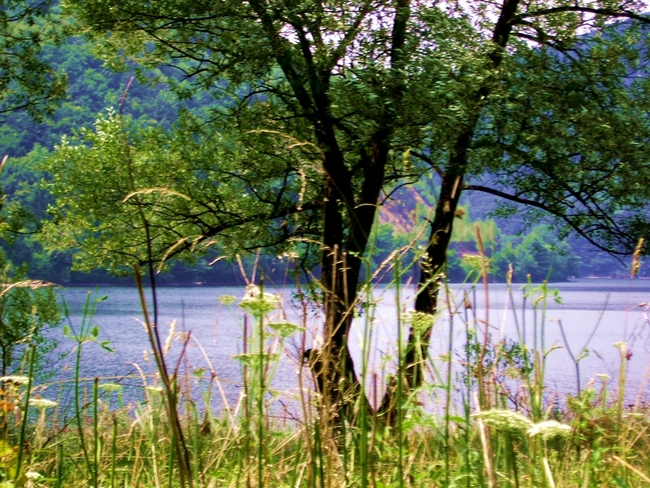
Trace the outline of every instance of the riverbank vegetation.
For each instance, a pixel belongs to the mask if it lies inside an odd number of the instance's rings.
[[[607,483],[630,486],[647,481],[645,405],[625,405],[626,343],[618,343],[622,364],[614,398],[605,379],[557,402],[547,395],[543,378],[548,350],[541,321],[531,344],[492,344],[488,320],[465,318],[466,347],[456,376],[451,344],[444,371],[434,369],[429,348],[436,324],[444,313],[455,314],[445,288],[450,279],[490,278],[528,283],[536,307],[548,299],[546,284],[532,289],[531,280],[566,279],[577,272],[583,244],[620,258],[634,254],[633,277],[648,250],[650,175],[646,148],[650,135],[650,78],[647,49],[649,20],[644,2],[586,1],[421,2],[414,0],[191,1],[11,0],[0,18],[0,113],[13,123],[2,125],[0,140],[15,158],[7,168],[0,230],[8,258],[3,297],[24,297],[18,307],[31,329],[14,317],[6,322],[24,335],[9,340],[9,349],[21,343],[25,378],[4,377],[4,469],[14,484],[196,486],[211,484],[342,486],[438,485],[584,486]],[[155,292],[162,274],[180,263],[194,267],[199,282],[213,263],[229,261],[240,271],[253,266],[264,280],[296,272],[295,286],[310,284],[309,297],[322,314],[321,343],[303,344],[296,357],[304,387],[312,376],[316,389],[302,389],[292,403],[301,407],[292,420],[271,421],[277,409],[268,385],[284,338],[295,325],[264,320],[277,304],[257,279],[247,280],[245,339],[241,356],[243,391],[240,404],[212,416],[209,389],[219,387],[212,375],[202,407],[187,389],[190,378],[166,359]],[[63,278],[70,268],[136,278],[158,376],[143,404],[127,409],[103,404],[99,392],[113,389],[98,378],[89,386],[78,379],[78,361],[89,341],[109,349],[89,315],[77,329],[66,328],[77,362],[72,417],[30,415],[30,408],[56,408],[38,398],[39,333],[58,317],[47,312],[48,294],[18,271],[27,260],[39,278],[49,271]],[[369,371],[356,368],[347,342],[356,312],[371,310],[368,287],[381,278],[399,287],[410,279],[419,289],[412,303],[396,305],[395,370],[368,397]],[[48,133],[38,134],[28,117],[39,123],[47,115]],[[111,78],[95,57],[124,75]],[[154,295],[149,306],[142,280]],[[61,103],[66,80],[70,98]]]
[[[412,395],[402,388],[405,346],[384,352],[383,369],[370,368],[371,348],[364,349],[357,370],[368,396],[353,402],[353,416],[344,416],[314,381],[303,337],[307,323],[287,323],[277,296],[251,285],[242,299],[222,295],[220,306],[244,309],[242,353],[232,359],[241,364],[240,395],[230,399],[222,393],[223,365],[207,362],[187,369],[182,358],[191,337],[171,329],[168,337],[157,338],[153,324],[144,319],[151,341],[150,355],[158,358],[158,374],[117,379],[80,377],[79,367],[89,342],[99,342],[110,355],[110,344],[101,341],[101,331],[93,325],[93,310],[103,298],[89,294],[82,323],[68,326],[66,333],[76,371],[69,382],[36,379],[32,349],[26,352],[23,375],[2,377],[0,486],[63,487],[71,486],[214,487],[343,487],[591,487],[637,487],[649,483],[650,457],[650,414],[643,391],[626,393],[627,344],[617,343],[620,358],[618,379],[602,374],[575,389],[573,394],[561,394],[544,383],[546,364],[564,351],[544,342],[545,304],[560,297],[548,285],[530,286],[525,289],[540,327],[528,342],[500,342],[493,337],[468,297],[449,296],[447,303],[458,303],[458,308],[439,312],[452,318],[464,338],[455,345],[450,333],[447,354],[426,360],[429,380]],[[287,391],[273,389],[273,376],[280,362],[294,361],[298,387]],[[399,408],[383,413],[377,407],[386,378],[392,376]],[[406,313],[395,320],[424,331],[429,317]],[[140,382],[141,400],[123,399],[124,380]],[[363,303],[365,322],[371,325],[376,303]],[[579,362],[585,351],[566,343]],[[305,311],[312,308],[305,294],[300,296]],[[400,299],[400,286],[394,283],[397,303]],[[369,327],[365,344],[371,344]]]

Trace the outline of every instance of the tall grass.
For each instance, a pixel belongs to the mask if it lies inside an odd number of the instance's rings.
[[[412,306],[404,292],[399,260],[391,257],[397,336],[393,368],[386,373],[394,377],[399,405],[396,422],[386,423],[371,410],[359,407],[356,420],[345,420],[342,426],[332,427],[302,355],[309,344],[305,335],[307,299],[299,294],[302,324],[286,322],[279,299],[261,286],[250,285],[238,303],[245,312],[241,350],[242,395],[233,405],[221,394],[223,406],[216,414],[212,408],[214,385],[219,392],[218,366],[209,365],[214,374],[202,395],[192,395],[182,386],[191,384],[178,367],[168,370],[167,345],[158,350],[158,375],[143,378],[143,401],[124,404],[120,399],[120,386],[98,377],[86,382],[79,373],[85,343],[99,340],[101,333],[92,323],[97,300],[88,295],[85,318],[77,331],[66,331],[76,354],[73,419],[65,418],[65,409],[42,400],[55,397],[55,386],[35,385],[31,355],[25,363],[25,379],[3,378],[0,451],[0,487],[16,486],[171,487],[357,487],[650,487],[650,409],[642,402],[626,405],[627,344],[620,343],[619,379],[615,385],[605,376],[576,390],[575,396],[552,397],[545,382],[547,358],[553,348],[546,343],[546,303],[559,297],[546,285],[526,285],[524,297],[533,309],[532,335],[525,343],[525,312],[512,305],[521,339],[511,344],[492,338],[487,321],[477,315],[472,291],[489,284],[468,283],[459,297],[446,286],[439,315],[449,317],[448,347],[445,356],[428,360],[429,381],[412,396],[403,389],[405,343],[401,326],[419,327],[418,320],[428,320],[405,312]],[[374,313],[373,284],[369,277],[364,286],[362,356],[358,371],[371,405],[376,405],[377,375],[370,365]],[[297,346],[298,393],[280,397],[269,389],[280,362],[285,360],[285,344],[290,336]],[[300,415],[278,417],[279,400],[293,404]],[[459,323],[464,331],[465,342],[453,343]],[[223,297],[224,306],[233,307],[235,297]],[[170,347],[187,348],[187,338]],[[570,359],[578,366],[581,351]],[[146,324],[151,335],[155,324]]]

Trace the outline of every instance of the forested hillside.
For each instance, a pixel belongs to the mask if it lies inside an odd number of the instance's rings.
[[[109,69],[93,55],[90,45],[78,39],[70,39],[61,46],[45,48],[41,57],[69,80],[67,96],[52,115],[37,122],[25,111],[16,111],[0,128],[0,154],[11,156],[3,174],[2,187],[7,196],[4,211],[11,226],[4,243],[7,254],[14,263],[27,265],[31,276],[59,283],[120,283],[131,278],[120,278],[104,270],[72,272],[74,250],[46,253],[39,240],[39,231],[43,222],[51,218],[47,207],[54,202],[40,182],[49,178],[42,165],[62,138],[76,133],[83,127],[92,128],[97,118],[112,106],[126,114],[139,126],[172,127],[180,110],[200,110],[213,104],[208,96],[179,101],[161,71],[136,70],[134,66],[118,72]],[[473,266],[471,257],[477,253],[476,228],[482,229],[487,254],[491,257],[492,278],[501,282],[512,263],[515,281],[525,281],[528,273],[538,282],[550,275],[553,281],[582,276],[625,276],[628,272],[622,263],[577,237],[562,238],[542,219],[532,228],[526,227],[517,210],[505,214],[499,209],[496,197],[467,191],[461,202],[462,214],[458,217],[448,259],[448,276],[453,282],[466,279]],[[425,244],[426,234],[422,228],[435,205],[434,179],[429,178],[401,188],[385,199],[370,251],[373,263],[378,266],[393,250],[409,246],[413,249],[406,254],[406,261],[416,259],[416,246]],[[159,279],[162,284],[220,284],[241,282],[240,271],[232,258],[209,263],[221,254],[216,245],[214,250],[188,264],[172,263]],[[288,279],[284,265],[273,265],[270,256],[262,259],[278,281]],[[255,258],[244,254],[244,261],[251,265]],[[650,274],[642,268],[641,275]]]

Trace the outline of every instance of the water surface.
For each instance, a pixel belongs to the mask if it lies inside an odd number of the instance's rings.
[[[590,352],[579,362],[582,387],[598,374],[605,373],[617,379],[621,359],[619,350],[612,344],[625,341],[633,354],[628,362],[628,402],[647,397],[646,377],[650,356],[650,337],[646,302],[650,302],[650,282],[641,280],[578,280],[570,283],[551,284],[548,288],[559,289],[562,303],[556,303],[552,297],[533,306],[535,293],[527,298],[517,284],[510,294],[505,284],[490,284],[486,295],[481,283],[474,288],[451,286],[449,306],[442,310],[432,337],[431,352],[436,369],[444,373],[448,364],[445,358],[451,348],[456,368],[464,360],[463,347],[467,331],[466,322],[481,335],[487,329],[492,341],[525,339],[530,348],[536,345],[545,351],[553,350],[547,356],[547,384],[549,391],[563,394],[575,392],[577,386],[575,366],[560,332],[560,320],[569,346],[575,358],[586,348]],[[162,287],[158,289],[160,331],[163,342],[168,338],[171,323],[176,321],[176,335],[167,358],[169,367],[184,372],[205,369],[204,378],[214,371],[229,402],[236,402],[242,386],[240,363],[232,358],[243,350],[244,314],[234,303],[230,308],[220,304],[219,297],[225,295],[244,296],[243,287]],[[108,295],[107,300],[97,304],[93,323],[99,327],[101,340],[109,340],[115,352],[110,355],[94,343],[84,345],[82,360],[82,376],[87,378],[118,379],[134,392],[141,391],[143,384],[153,384],[154,364],[148,353],[150,349],[136,290],[131,287],[112,287],[94,291],[92,296]],[[368,315],[358,317],[351,333],[350,344],[359,371],[362,357],[361,346],[364,324],[371,324],[372,329],[368,368],[369,378],[376,373],[380,387],[382,374],[393,369],[396,350],[396,290],[378,286],[373,293],[372,321]],[[272,387],[284,391],[296,388],[300,350],[318,339],[322,318],[318,311],[310,310],[304,322],[309,328],[304,338],[299,335],[287,342],[283,358]],[[78,332],[82,320],[84,304],[89,292],[87,288],[68,288],[60,291],[70,309],[69,325]],[[74,356],[59,359],[57,355],[75,346],[58,330],[53,333],[62,341],[50,360],[61,378],[71,379]],[[282,298],[282,311],[276,313],[294,322],[303,323],[300,306],[292,299],[293,289],[275,290]],[[403,311],[412,307],[414,289],[406,287],[400,291],[400,301]],[[196,392],[202,387],[196,374],[189,377]],[[185,353],[179,361],[185,335],[190,334]],[[472,309],[465,308],[465,293],[472,304]]]

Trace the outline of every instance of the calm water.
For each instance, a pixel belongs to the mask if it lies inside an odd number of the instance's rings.
[[[540,310],[533,311],[530,298],[525,301],[517,285],[510,301],[505,285],[490,284],[487,301],[482,286],[467,291],[474,308],[466,311],[462,305],[465,291],[452,287],[451,309],[443,312],[433,335],[431,350],[435,366],[445,372],[447,363],[439,358],[448,352],[451,322],[454,359],[460,359],[465,335],[465,313],[482,333],[487,321],[493,341],[503,338],[517,339],[521,334],[531,346],[536,328],[539,342],[544,328],[546,350],[559,346],[547,356],[547,383],[549,390],[561,393],[574,392],[576,388],[575,367],[562,339],[558,321],[562,322],[570,348],[577,357],[586,344],[590,354],[579,363],[583,387],[597,373],[606,373],[617,379],[620,360],[619,351],[612,344],[626,340],[633,354],[628,363],[628,400],[633,401],[639,395],[646,399],[648,389],[645,384],[650,357],[650,327],[645,302],[650,302],[650,281],[584,280],[549,285],[560,290],[562,305],[549,298],[544,321]],[[235,304],[230,308],[220,306],[218,298],[222,295],[243,296],[243,288],[219,287],[159,288],[161,336],[165,341],[172,321],[176,321],[176,332],[191,333],[186,353],[180,361],[181,340],[175,340],[167,357],[169,366],[186,372],[198,369],[214,370],[229,402],[235,401],[241,389],[240,363],[231,357],[243,351],[243,314]],[[111,287],[94,292],[93,296],[108,295],[108,300],[98,303],[93,323],[100,328],[100,339],[110,341],[115,353],[109,354],[95,344],[86,344],[83,350],[82,377],[118,378],[136,398],[144,383],[153,384],[150,375],[156,368],[146,353],[151,349],[143,326],[137,291],[133,288]],[[370,356],[370,371],[379,374],[392,368],[397,335],[395,315],[396,294],[394,289],[378,288],[373,295],[377,305],[372,322],[372,352]],[[298,336],[286,344],[284,357],[273,383],[275,389],[288,390],[297,387],[298,353],[302,346],[302,337]],[[52,333],[61,340],[59,348],[51,357],[49,365],[57,371],[57,379],[72,378],[73,357],[59,358],[60,354],[73,348],[74,344],[58,330]],[[61,291],[71,311],[70,324],[78,332],[88,289],[69,288]],[[361,316],[351,334],[350,347],[360,365],[362,328],[368,319]],[[291,290],[279,291],[283,299],[283,312],[290,321],[301,322],[298,306],[291,301]],[[306,346],[319,336],[320,317],[317,312],[309,312]],[[400,298],[402,304],[408,311],[414,290],[404,289]],[[191,385],[197,393],[202,386],[195,375]]]

